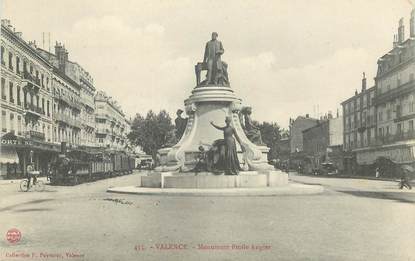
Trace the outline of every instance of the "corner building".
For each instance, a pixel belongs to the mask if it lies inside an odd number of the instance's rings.
[[[1,137],[0,178],[5,176],[14,177],[26,175],[26,165],[32,161],[36,169],[45,171],[52,157],[58,150],[53,144],[52,130],[53,126],[53,115],[52,106],[53,102],[52,87],[52,65],[38,53],[34,42],[25,42],[22,37],[22,33],[15,30],[10,21],[3,19],[1,23],[1,97],[0,101],[1,111]]]
[[[377,74],[375,78],[375,86],[358,94],[342,103],[343,107],[345,132],[344,148],[353,153],[354,161],[356,168],[364,169],[380,160],[386,159],[398,164],[415,164],[415,132],[414,128],[415,112],[415,19],[415,9],[411,11],[409,38],[405,38],[405,28],[403,19],[399,19],[398,32],[394,37],[392,49],[377,60]],[[369,114],[369,118],[364,116],[364,99],[365,95]]]
[[[376,85],[376,93],[375,104],[377,111],[377,127],[376,144],[365,150],[357,156],[358,163],[367,164],[371,164],[378,158],[383,157],[391,160],[396,163],[415,163],[415,133],[414,129],[415,111],[414,97],[415,91],[415,9],[411,11],[410,28],[410,37],[405,40],[405,29],[403,19],[399,20],[398,34],[394,36],[393,49],[386,54],[379,58],[377,74],[375,79]]]

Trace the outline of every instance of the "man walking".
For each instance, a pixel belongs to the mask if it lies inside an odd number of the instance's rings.
[[[407,171],[405,169],[401,169],[401,179],[399,185],[399,189],[403,189],[403,187],[405,187],[410,190],[412,189],[412,187],[409,182],[409,177],[408,179]]]

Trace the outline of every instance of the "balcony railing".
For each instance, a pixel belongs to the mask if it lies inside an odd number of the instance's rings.
[[[23,77],[22,82],[27,84],[23,87],[23,88],[33,92],[38,92],[40,88],[40,79],[36,78],[26,71],[23,72]]]
[[[377,137],[375,144],[375,145],[379,145],[390,144],[395,142],[412,140],[413,138],[415,141],[415,131],[406,131],[408,132],[403,132],[393,135],[387,135],[379,137]]]
[[[396,115],[396,119],[395,117],[394,122],[400,122],[406,120],[412,119],[415,118],[415,113],[407,114],[405,115],[401,113],[397,113]]]
[[[82,106],[79,102],[75,101],[73,101],[68,97],[59,93],[54,93],[54,97],[59,100],[65,103],[69,106],[78,110],[79,111],[81,110]]]
[[[45,134],[41,132],[31,130],[26,132],[25,131],[25,136],[28,138],[39,140],[45,140]]]
[[[412,80],[408,82],[399,86],[398,87],[384,93],[378,95],[375,99],[375,104],[377,104],[378,105],[397,98],[407,94],[413,91],[415,91],[415,80]]]
[[[26,104],[25,106],[25,110],[28,112],[33,113],[39,116],[41,115],[39,114],[45,114],[44,110],[43,110],[40,108],[31,104]]]
[[[80,129],[81,128],[81,124],[80,124],[79,120],[76,120],[71,118],[67,115],[63,114],[64,113],[55,112],[53,116],[56,121],[61,122],[65,124],[73,127],[76,128]]]
[[[107,134],[111,132],[107,129],[101,128],[97,128],[96,131],[96,133],[101,134]]]

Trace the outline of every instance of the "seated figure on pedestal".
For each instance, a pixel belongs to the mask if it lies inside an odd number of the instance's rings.
[[[253,143],[257,145],[264,145],[262,139],[260,129],[256,126],[254,124],[251,118],[252,111],[252,107],[246,107],[242,108],[241,112],[243,115],[244,121],[243,128],[246,135],[249,140]]]
[[[229,86],[229,82],[227,70],[228,66],[225,62],[221,61],[221,56],[224,52],[224,50],[221,42],[217,40],[218,33],[214,32],[212,34],[212,39],[208,42],[206,44],[203,62],[199,63],[195,66],[196,80],[196,86],[206,86],[211,84],[214,85]],[[207,74],[206,79],[202,83],[200,78],[200,74],[202,70],[207,70]]]

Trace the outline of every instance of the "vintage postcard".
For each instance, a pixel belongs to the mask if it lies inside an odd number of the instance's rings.
[[[0,261],[38,261],[69,260],[73,261],[184,260],[334,260],[415,261],[415,120],[415,0],[314,0],[232,0],[228,1],[152,0],[1,0],[0,5],[1,26],[0,239]]]

